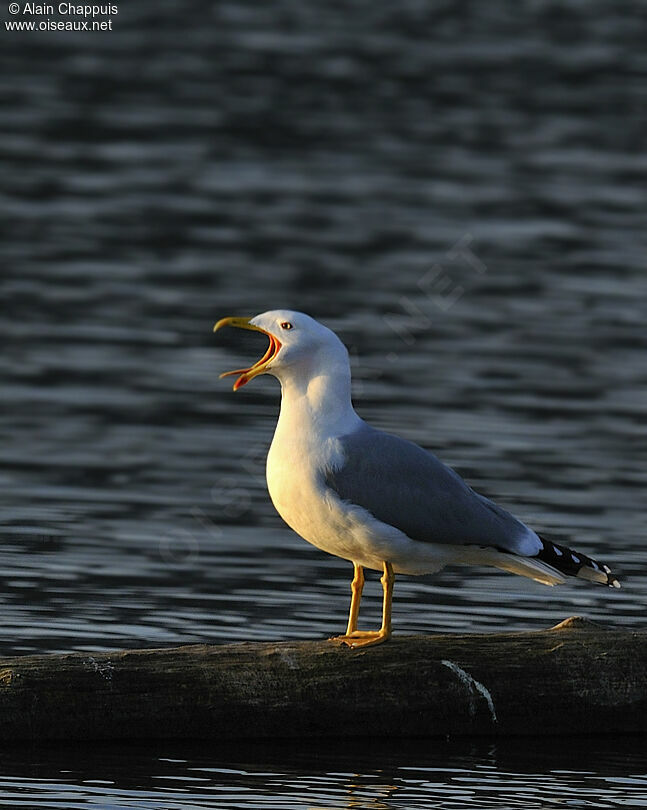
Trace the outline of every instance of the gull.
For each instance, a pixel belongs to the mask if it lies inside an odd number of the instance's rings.
[[[471,489],[459,475],[430,452],[413,443],[370,426],[354,410],[351,399],[351,376],[348,351],[335,333],[306,314],[290,310],[272,310],[249,318],[228,316],[215,323],[214,332],[226,326],[261,332],[270,339],[265,355],[249,368],[228,371],[220,376],[238,375],[232,390],[237,391],[258,375],[269,374],[279,379],[282,394],[280,413],[267,459],[266,476],[269,494],[276,510],[289,527],[315,547],[354,563],[350,610],[346,633],[329,640],[355,648],[378,644],[390,638],[392,632],[391,613],[395,574],[418,575],[434,573],[451,564],[486,565],[527,577],[548,585],[563,584],[567,577],[577,577],[616,588],[620,586],[608,567],[577,551],[545,539],[500,506]],[[382,624],[378,631],[357,630],[365,568],[380,571],[383,591]]]

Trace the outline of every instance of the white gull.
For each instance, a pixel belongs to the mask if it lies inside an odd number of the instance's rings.
[[[274,506],[285,522],[299,535],[318,548],[354,563],[350,614],[346,633],[331,640],[357,647],[381,643],[391,636],[391,605],[395,574],[429,574],[451,564],[489,565],[551,585],[562,584],[569,575],[620,588],[609,568],[585,555],[545,539],[496,504],[472,490],[459,475],[431,453],[412,443],[371,427],[360,418],[352,406],[350,366],[347,349],[332,331],[302,312],[274,310],[249,318],[222,318],[213,331],[229,325],[267,334],[270,344],[264,356],[250,368],[223,373],[237,375],[234,391],[259,374],[271,374],[281,381],[281,411],[267,460],[267,486]],[[383,621],[379,631],[358,631],[357,625],[365,568],[382,571]]]

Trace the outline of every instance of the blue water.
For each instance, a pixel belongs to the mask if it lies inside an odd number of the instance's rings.
[[[0,330],[1,654],[330,636],[346,626],[350,566],[309,546],[283,526],[268,501],[262,467],[279,406],[276,381],[260,378],[235,395],[218,373],[256,359],[264,348],[256,335],[210,333],[215,319],[283,306],[305,310],[337,330],[351,350],[356,408],[368,421],[430,447],[481,490],[538,529],[613,566],[624,586],[619,593],[579,583],[556,589],[484,569],[449,569],[434,577],[397,579],[393,622],[397,633],[546,628],[575,613],[611,625],[643,627],[647,592],[644,558],[647,471],[645,214],[647,206],[645,14],[637,3],[436,3],[218,3],[133,0],[120,6],[108,34],[2,33],[0,144]],[[239,756],[187,745],[71,751],[10,750],[0,758],[1,806],[228,807],[447,807],[644,806],[646,772],[640,741],[581,740],[555,749],[555,744],[394,743],[327,752],[243,750]],[[362,608],[365,625],[379,621],[379,586],[371,579]]]

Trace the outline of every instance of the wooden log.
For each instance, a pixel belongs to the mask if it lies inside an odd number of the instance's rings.
[[[647,732],[647,632],[605,628],[574,617],[549,630],[537,632],[399,637],[377,647],[353,650],[323,641],[236,644],[122,651],[90,655],[83,653],[26,656],[0,660],[0,739],[5,741],[182,738],[242,739],[315,737],[491,735]]]

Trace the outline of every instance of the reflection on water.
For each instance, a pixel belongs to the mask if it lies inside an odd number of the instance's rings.
[[[339,332],[352,350],[357,408],[367,420],[435,449],[475,485],[542,531],[613,565],[625,587],[617,593],[579,583],[555,590],[493,571],[453,569],[431,578],[398,578],[394,615],[397,633],[541,628],[576,613],[611,624],[644,624],[647,456],[644,216],[646,197],[644,40],[632,4],[592,2],[489,4],[359,2],[331,8],[308,2],[192,2],[124,3],[109,36],[7,35],[0,52],[2,220],[0,478],[2,497],[2,653],[108,649],[194,642],[323,637],[344,629],[350,567],[309,547],[281,525],[266,496],[262,467],[279,405],[275,381],[258,379],[235,397],[216,374],[259,353],[254,335],[210,335],[216,318],[283,306],[306,310]],[[99,803],[143,807],[190,807],[218,798],[223,806],[493,806],[548,806],[553,803],[644,804],[644,767],[625,746],[621,766],[611,755],[532,768],[543,749],[522,749],[518,766],[475,752],[429,764],[427,742],[383,770],[350,761],[322,769],[237,764],[225,771],[198,748],[179,761],[140,753],[139,776],[114,753],[76,770],[63,760],[5,758],[5,803],[36,800],[39,806]],[[370,581],[362,621],[378,621],[378,585]]]
[[[74,808],[99,804],[116,808],[137,807],[183,810],[200,807],[239,808],[382,810],[393,808],[539,808],[564,806],[610,808],[625,806],[638,807],[647,805],[646,757],[635,742],[613,738],[586,740],[575,737],[567,742],[553,739],[495,743],[421,740],[398,741],[397,745],[373,740],[301,746],[274,743],[269,750],[260,744],[229,747],[225,751],[212,744],[129,745],[117,753],[113,747],[30,751],[31,765],[25,767],[25,751],[12,751],[3,756],[2,796],[9,802],[22,800],[27,789],[39,807],[64,806]]]

